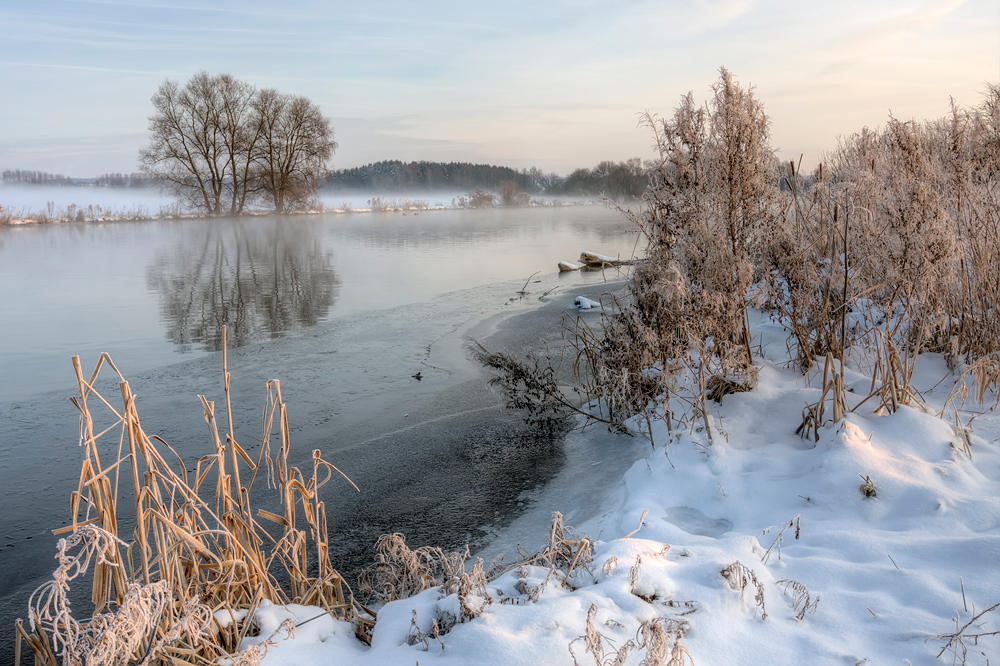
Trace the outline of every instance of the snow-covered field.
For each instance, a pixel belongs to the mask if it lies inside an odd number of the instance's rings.
[[[971,460],[955,430],[951,408],[945,418],[908,406],[892,414],[874,414],[871,400],[843,421],[821,428],[818,443],[795,435],[805,405],[819,399],[818,381],[785,366],[785,335],[776,325],[757,319],[753,343],[761,342],[760,383],[752,392],[726,396],[713,412],[715,436],[711,444],[700,430],[653,431],[655,444],[616,483],[597,482],[600,464],[568,466],[585,472],[561,482],[601,511],[580,512],[581,500],[542,494],[548,505],[534,512],[561,511],[577,534],[595,538],[592,562],[548,557],[509,570],[476,591],[435,588],[382,607],[369,648],[356,640],[352,626],[332,619],[317,608],[265,605],[255,614],[261,636],[245,640],[244,647],[272,638],[264,663],[273,666],[344,664],[660,664],[734,665],[739,664],[1000,664],[1000,635],[983,635],[1000,630],[1000,610],[985,613],[965,628],[972,618],[1000,601],[1000,415],[986,412],[972,420]],[[931,413],[943,409],[955,379],[939,355],[921,356],[914,384]],[[593,427],[580,435],[613,452],[636,451],[634,438]],[[860,372],[848,372],[846,383],[853,406],[867,394],[872,380]],[[522,544],[533,551],[545,546],[551,534],[539,524],[535,542]],[[969,401],[961,417],[965,424],[980,408]],[[871,478],[875,496],[862,493],[863,477]],[[463,617],[446,633],[434,637],[433,622],[444,628]],[[949,643],[947,635],[962,630],[962,640]],[[288,619],[299,625],[288,639]],[[518,560],[517,553],[507,552],[507,563]]]
[[[373,205],[394,209],[452,208],[461,199],[470,196],[467,190],[456,190],[425,192],[421,191],[402,193],[344,191],[323,189],[317,194],[325,210],[354,211],[370,210]],[[543,194],[531,195],[532,200],[549,206],[592,204],[600,202],[600,198],[593,196],[554,196]]]
[[[69,186],[0,184],[0,210],[14,216],[29,216],[45,213],[50,217],[65,217],[69,209],[78,210],[99,209],[98,213],[107,217],[154,217],[179,213],[176,201],[170,194],[154,189],[138,189],[112,188],[82,185]],[[385,209],[419,210],[429,208],[452,208],[457,198],[467,196],[469,192],[449,191],[395,194],[321,190],[317,196],[325,211],[360,212],[370,210],[374,206]],[[556,197],[541,195],[532,198],[546,205],[576,205],[597,203],[597,197]],[[269,210],[266,204],[261,204],[261,211]]]
[[[131,212],[137,210],[144,211],[150,215],[158,215],[161,208],[172,206],[173,198],[154,189],[130,189],[83,186],[11,185],[0,185],[0,206],[13,213],[21,211],[28,213],[46,211],[51,208],[53,214],[72,206],[83,208],[90,206],[100,207],[110,212]]]

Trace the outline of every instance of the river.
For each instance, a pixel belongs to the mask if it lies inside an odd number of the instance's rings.
[[[108,352],[131,384],[145,431],[164,437],[189,461],[211,450],[197,394],[222,401],[220,340],[222,324],[227,325],[236,437],[254,456],[266,380],[280,378],[292,426],[293,464],[301,464],[316,447],[360,486],[360,494],[343,482],[326,487],[333,564],[347,571],[370,560],[376,537],[399,530],[415,545],[482,547],[530,505],[530,494],[555,476],[566,463],[561,437],[538,437],[485,386],[485,374],[468,359],[464,347],[470,337],[510,351],[547,344],[558,353],[560,320],[577,294],[596,299],[619,284],[616,272],[557,274],[556,261],[575,259],[582,249],[627,257],[633,253],[637,237],[619,213],[596,206],[484,210],[452,210],[224,220],[171,220],[0,228],[0,373],[0,638],[0,663],[11,661],[13,618],[25,616],[27,595],[52,572],[55,539],[50,530],[65,523],[80,464],[77,412],[67,399],[76,391],[69,357],[78,353],[88,374],[102,351]],[[105,379],[108,395],[117,395],[115,383]]]

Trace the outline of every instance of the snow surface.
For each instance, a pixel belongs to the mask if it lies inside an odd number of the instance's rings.
[[[350,625],[332,619],[317,608],[264,606],[256,612],[261,636],[247,639],[246,646],[278,632],[264,663],[270,666],[345,664],[574,664],[570,644],[580,664],[596,663],[578,638],[585,633],[589,608],[596,605],[593,627],[602,634],[609,654],[635,636],[640,623],[659,617],[686,622],[682,641],[697,666],[749,664],[952,664],[952,652],[936,657],[946,641],[941,636],[1000,599],[1000,416],[988,412],[973,420],[972,460],[963,453],[951,421],[907,406],[890,415],[872,413],[871,400],[843,421],[822,428],[818,443],[795,435],[804,405],[819,399],[818,381],[787,367],[786,358],[769,358],[769,350],[784,349],[784,333],[757,319],[754,341],[760,341],[760,385],[751,392],[727,396],[713,411],[714,442],[698,427],[668,433],[664,423],[654,424],[654,443],[618,482],[595,486],[584,473],[576,482],[602,509],[574,528],[597,539],[591,571],[577,573],[568,586],[542,566],[514,569],[489,584],[493,601],[479,617],[459,624],[438,640],[407,645],[414,611],[421,632],[445,612],[456,613],[457,599],[433,589],[381,608],[370,649],[356,641]],[[940,355],[927,354],[918,359],[915,384],[931,411],[943,408],[954,379]],[[967,640],[968,664],[1000,663],[1000,636],[985,636],[976,644]],[[740,594],[722,572],[737,561],[754,573],[763,591],[764,608],[756,603],[753,583]],[[635,452],[634,438],[593,427],[583,435],[606,447]],[[870,380],[856,368],[846,377],[852,406],[866,394]],[[789,582],[796,581],[806,587],[816,610],[800,618]],[[1000,630],[1000,611],[984,616],[975,633]],[[302,623],[289,640],[279,627],[285,619]],[[870,476],[878,494],[866,498],[859,475]],[[548,534],[542,526],[529,548],[542,547]],[[625,663],[638,665],[645,655],[639,649]],[[542,588],[535,600],[520,590]],[[965,422],[980,408],[966,405]],[[549,507],[573,515],[573,505]]]
[[[150,214],[158,214],[161,208],[170,206],[173,202],[173,198],[155,189],[136,188],[132,189],[88,186],[16,185],[3,183],[0,187],[0,206],[12,213],[23,211],[27,213],[45,211],[51,206],[52,212],[56,213],[71,205],[79,207],[98,206],[109,212],[124,212],[142,210]]]

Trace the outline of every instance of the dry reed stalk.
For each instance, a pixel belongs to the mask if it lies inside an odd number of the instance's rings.
[[[806,406],[803,410],[803,420],[796,430],[796,434],[806,438],[812,435],[815,441],[819,441],[819,428],[826,424],[825,413],[827,394],[831,395],[833,418],[834,423],[841,421],[847,411],[846,393],[843,378],[844,374],[842,361],[839,373],[836,368],[837,361],[831,353],[827,353],[822,376],[823,391],[820,398],[817,402]]]
[[[781,550],[781,545],[785,531],[790,528],[794,527],[794,539],[799,541],[801,533],[801,516],[799,514],[783,525],[772,543],[761,557],[762,563],[767,564],[772,553],[776,548],[778,555],[778,559],[780,562]],[[773,529],[773,527],[764,530],[758,537],[765,535]]]
[[[660,617],[645,621],[640,624],[633,639],[629,639],[616,649],[612,641],[595,627],[594,620],[599,608],[593,603],[588,610],[584,634],[570,642],[568,648],[575,666],[581,666],[573,647],[578,642],[584,642],[584,653],[590,655],[596,666],[624,666],[631,652],[644,652],[640,666],[694,666],[694,661],[690,653],[680,641],[689,627],[688,621]],[[610,619],[607,624],[612,623],[623,628],[622,624]]]
[[[877,497],[877,493],[875,485],[870,476],[859,474],[864,482],[859,487],[859,489],[865,498],[873,498]]]
[[[958,411],[964,407],[972,388],[972,397],[979,405],[994,410],[1000,403],[1000,350],[981,358],[963,370],[956,380],[955,384],[938,415],[943,418],[949,405],[954,406],[956,422],[958,418]],[[959,430],[960,426],[956,425],[956,433],[961,434]],[[993,394],[992,401],[988,398],[991,391]]]
[[[439,548],[426,545],[412,550],[406,544],[404,535],[397,533],[381,536],[376,544],[376,562],[362,571],[358,576],[359,589],[364,595],[382,603],[407,598],[432,587],[441,585],[451,586],[464,575],[464,563],[469,554],[468,549],[463,552],[446,552]]]
[[[988,614],[1000,609],[1000,601],[972,615],[966,623],[960,626],[958,615],[953,619],[955,626],[955,632],[941,634],[935,637],[938,640],[946,641],[936,657],[940,658],[947,650],[953,651],[953,664],[965,664],[968,651],[967,639],[974,645],[978,645],[981,639],[1000,635],[1000,630],[988,631],[969,632],[970,627],[983,628],[983,618]]]
[[[737,560],[728,566],[719,573],[726,579],[733,590],[740,592],[740,598],[743,602],[746,588],[752,584],[756,590],[754,597],[755,605],[761,609],[761,618],[766,619],[767,615],[765,606],[764,591],[763,586],[759,581],[753,571]]]
[[[508,571],[530,564],[545,563],[549,568],[551,573],[559,572],[564,585],[576,570],[591,572],[594,541],[589,537],[575,534],[568,534],[569,529],[564,526],[562,513],[557,511],[553,513],[547,544],[534,555],[526,554],[516,562],[498,571],[496,577]]]
[[[814,600],[805,586],[797,581],[789,579],[776,580],[776,585],[781,586],[784,594],[788,595],[791,588],[791,592],[793,607],[793,611],[797,620],[803,620],[806,614],[815,614],[820,600],[818,595]]]
[[[288,464],[290,445],[287,411],[277,381],[268,382],[261,455],[266,457],[270,483],[283,499],[283,515],[252,511],[249,488],[241,486],[241,466],[252,472],[251,487],[259,466],[236,441],[229,387],[228,357],[224,351],[223,360],[228,430],[223,444],[216,421],[214,403],[200,396],[214,452],[198,460],[192,479],[179,455],[161,438],[147,435],[141,424],[131,388],[106,354],[102,354],[89,381],[85,380],[77,356],[73,360],[79,393],[73,401],[80,412],[80,441],[85,449],[77,491],[71,495],[72,525],[56,532],[72,532],[61,544],[64,562],[54,582],[36,592],[31,605],[32,632],[17,631],[43,664],[60,650],[67,664],[78,658],[97,665],[94,649],[108,645],[102,654],[127,654],[136,662],[207,665],[237,649],[253,621],[250,612],[234,628],[225,648],[203,630],[205,612],[252,610],[263,600],[321,606],[339,619],[354,622],[359,638],[368,639],[375,615],[355,602],[348,586],[329,561],[329,538],[324,506],[318,491],[339,471],[314,450],[310,477]],[[64,600],[70,580],[89,572],[95,615],[88,623],[73,619]],[[135,523],[133,548],[120,539],[120,472],[125,469],[131,485]],[[142,643],[112,643],[96,638],[99,628],[137,622],[130,608],[137,608],[149,627],[133,634],[144,638]],[[118,412],[94,387],[105,364],[117,375],[123,408]],[[87,401],[97,399],[109,411],[113,424],[95,435],[95,417]],[[277,416],[281,448],[275,461],[267,445]],[[265,529],[255,518],[264,518],[280,526],[275,534]],[[71,543],[83,547],[82,555],[70,557],[64,553]],[[290,583],[284,589],[274,574],[280,570]],[[115,429],[120,434],[116,443],[104,442]],[[204,484],[214,470],[214,488]]]

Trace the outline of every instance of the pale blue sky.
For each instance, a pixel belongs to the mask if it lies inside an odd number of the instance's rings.
[[[136,169],[136,153],[145,143],[149,98],[166,77],[184,81],[195,72],[230,73],[257,85],[310,97],[332,118],[340,147],[331,166],[338,168],[383,159],[487,162],[563,173],[604,160],[651,156],[651,137],[636,125],[636,113],[646,109],[668,115],[684,92],[706,100],[720,64],[728,67],[742,84],[753,84],[772,118],[772,140],[786,158],[804,153],[811,168],[839,135],[884,123],[890,111],[899,118],[928,118],[946,114],[950,95],[962,104],[978,104],[984,82],[1000,79],[1000,4],[993,0],[829,0],[824,2],[744,0],[616,0],[371,2],[172,0],[0,0],[0,168],[39,169],[81,177]]]

